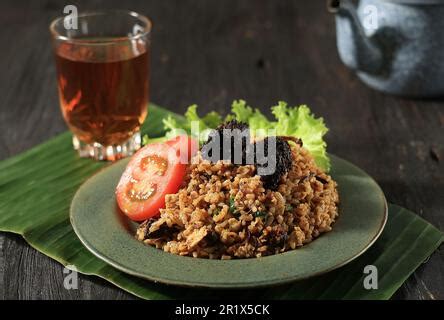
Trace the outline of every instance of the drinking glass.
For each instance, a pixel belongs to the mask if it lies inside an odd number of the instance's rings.
[[[56,18],[50,26],[56,63],[58,89],[61,110],[65,121],[73,134],[73,145],[81,157],[89,157],[99,160],[114,160],[131,155],[141,146],[140,126],[146,118],[149,95],[149,70],[151,21],[142,15],[128,11],[102,11],[79,14],[76,24],[67,23],[68,16]]]

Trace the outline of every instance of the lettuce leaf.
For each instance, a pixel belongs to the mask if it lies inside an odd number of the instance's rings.
[[[184,115],[185,119],[181,120],[177,120],[170,115],[167,118],[163,119],[164,128],[167,130],[166,135],[167,138],[172,138],[180,134],[184,134],[184,130],[187,134],[191,134],[197,131],[199,132],[199,137],[194,138],[198,138],[200,143],[204,142],[208,139],[208,135],[210,131],[218,126],[222,121],[221,115],[214,111],[207,114],[203,117],[200,117],[197,113],[197,105],[190,105]],[[193,131],[192,126],[193,122],[198,129]]]
[[[305,148],[311,153],[315,160],[316,164],[324,170],[328,172],[330,168],[330,162],[326,149],[326,142],[322,139],[328,130],[324,122],[323,118],[316,118],[311,112],[309,108],[305,105],[290,108],[286,102],[281,101],[270,109],[275,119],[270,121],[260,110],[251,107],[243,100],[235,100],[232,104],[232,108],[231,113],[226,116],[225,121],[234,119],[248,123],[253,135],[258,136],[263,136],[267,134],[267,130],[274,130],[274,135],[285,136],[293,136],[301,139]],[[209,132],[223,122],[221,115],[213,111],[200,118],[197,112],[197,105],[192,105],[188,109],[183,120],[177,120],[170,116],[163,120],[164,126],[167,131],[166,135],[168,138],[176,136],[181,133],[193,134],[198,127],[200,136],[196,137],[202,143],[207,140]],[[191,128],[193,124],[196,128]]]
[[[328,172],[330,168],[330,162],[326,150],[326,143],[323,139],[323,136],[329,131],[325,124],[323,118],[315,118],[308,107],[304,105],[292,108],[287,106],[287,103],[281,101],[277,106],[272,107],[272,112],[277,121],[273,123],[278,135],[287,136],[293,136],[301,139],[305,148],[309,151],[314,158],[317,165]]]
[[[228,120],[235,119],[249,124],[249,126],[254,134],[256,131],[256,135],[264,135],[260,131],[268,130],[273,128],[273,124],[261,113],[259,109],[254,109],[247,105],[244,100],[235,100],[232,104],[232,114],[228,115],[227,118]]]

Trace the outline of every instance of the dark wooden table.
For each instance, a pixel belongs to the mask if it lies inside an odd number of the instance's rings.
[[[182,113],[189,104],[198,103],[203,111],[215,110],[225,112],[233,99],[244,98],[252,105],[264,110],[281,99],[296,104],[308,104],[316,114],[324,117],[330,129],[327,140],[329,151],[353,162],[365,170],[380,183],[389,201],[403,206],[417,213],[444,231],[444,102],[400,99],[373,91],[362,84],[339,60],[336,49],[333,17],[326,12],[324,0],[308,1],[206,1],[135,1],[69,1],[81,10],[103,8],[126,8],[146,14],[154,21],[152,56],[152,101]],[[12,156],[66,130],[59,111],[53,59],[47,25],[51,19],[61,14],[65,1],[36,1],[2,0],[0,6],[0,119],[0,160]],[[7,299],[129,299],[133,297],[97,278],[80,276],[79,290],[65,290],[63,286],[64,275],[62,266],[28,246],[20,236],[2,233],[0,237],[0,297]],[[413,274],[397,293],[394,299],[444,299],[444,252],[441,248]]]

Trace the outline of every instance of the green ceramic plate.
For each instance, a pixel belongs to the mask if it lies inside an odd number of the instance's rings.
[[[385,198],[381,190],[374,180],[361,170],[348,162],[337,157],[331,156],[332,162],[331,176],[338,182],[340,198],[340,215],[331,232],[324,234],[313,242],[299,249],[276,255],[259,258],[232,260],[212,260],[178,256],[161,251],[137,241],[134,236],[137,225],[129,220],[117,209],[114,192],[117,183],[128,161],[123,160],[104,169],[84,183],[77,192],[71,204],[71,222],[77,235],[85,246],[96,256],[120,270],[132,275],[162,283],[186,286],[221,288],[248,288],[280,284],[302,279],[330,271],[346,264],[365,252],[375,241],[383,230],[387,217],[387,207]]]

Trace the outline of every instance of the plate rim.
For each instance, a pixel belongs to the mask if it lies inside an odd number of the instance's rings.
[[[357,253],[353,256],[324,270],[320,271],[304,276],[288,276],[270,281],[266,279],[260,281],[243,283],[241,282],[234,284],[213,283],[190,281],[186,281],[166,279],[156,275],[151,276],[129,269],[113,259],[109,258],[95,249],[93,245],[88,242],[77,228],[73,220],[73,203],[87,183],[96,176],[109,169],[114,165],[122,161],[129,161],[129,158],[123,159],[117,162],[112,163],[100,169],[85,180],[77,190],[71,202],[69,213],[69,217],[70,223],[77,237],[85,248],[95,256],[123,273],[142,279],[153,282],[173,286],[192,288],[221,289],[231,289],[238,290],[256,288],[272,287],[308,279],[325,274],[342,267],[355,260],[363,254],[375,243],[382,233],[388,220],[388,204],[385,196],[379,184],[365,171],[349,161],[329,153],[329,157],[333,157],[345,162],[350,166],[366,175],[376,185],[380,197],[383,201],[383,218],[376,233],[370,241]],[[251,259],[262,259],[268,257],[260,257],[258,258],[248,258]],[[184,257],[182,258],[199,259],[191,257]],[[236,260],[226,260],[229,261],[238,261]]]

